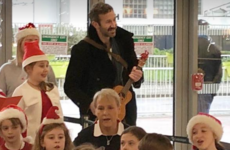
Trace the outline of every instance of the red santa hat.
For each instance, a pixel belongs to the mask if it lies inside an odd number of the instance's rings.
[[[64,123],[63,118],[62,119],[59,115],[59,108],[56,106],[52,106],[47,113],[45,118],[43,120],[41,124],[40,130],[40,134],[42,131],[44,126],[50,124],[57,123],[61,124]]]
[[[33,23],[29,23],[24,26],[20,28],[19,29],[15,36],[16,43],[17,42],[20,40],[20,39],[25,37],[29,35],[37,35],[40,39],[40,35],[38,31]]]
[[[40,50],[38,41],[35,41],[31,42],[25,42],[24,46],[24,50],[25,52],[23,58],[23,62],[22,64],[23,68],[29,64],[34,62],[41,61],[48,61],[48,57],[44,54],[45,53],[41,51],[43,50]]]
[[[199,123],[202,123],[210,127],[213,132],[216,136],[216,139],[218,143],[222,137],[223,133],[223,128],[220,120],[219,120],[213,116],[205,113],[198,113],[197,115],[191,118],[187,125],[187,134],[189,139],[192,144],[193,144],[192,139],[192,131],[194,126]]]
[[[6,97],[5,93],[3,93],[3,92],[0,88],[0,97]]]
[[[27,142],[30,142],[30,138],[28,137],[27,136],[27,130],[28,122],[27,117],[25,113],[21,108],[16,105],[12,104],[11,104],[6,107],[2,108],[2,110],[0,112],[0,123],[5,120],[8,119],[14,118],[18,118],[20,121],[22,125],[22,133],[23,139],[24,137]]]

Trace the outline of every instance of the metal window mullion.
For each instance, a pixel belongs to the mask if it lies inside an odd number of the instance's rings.
[[[1,18],[3,21],[1,22],[2,36],[1,41],[2,47],[0,47],[0,66],[6,62],[8,61],[6,60],[12,59],[12,0],[2,0],[2,7],[1,14]]]

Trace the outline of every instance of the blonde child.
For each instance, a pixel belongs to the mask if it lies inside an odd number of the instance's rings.
[[[58,106],[62,116],[62,114],[59,93],[57,88],[54,84],[45,82],[46,79],[48,74],[49,68],[49,64],[47,56],[40,50],[39,46],[38,41],[35,41],[31,42],[26,42],[24,46],[25,53],[23,59],[22,66],[25,72],[27,73],[28,77],[26,81],[14,90],[13,96],[22,96],[22,98],[18,104],[18,106],[22,108],[25,112],[28,118],[28,135],[32,137],[33,138],[35,138],[36,131],[44,118],[50,107],[54,106]]]
[[[173,150],[173,147],[168,138],[160,134],[154,133],[149,133],[151,134],[146,134],[142,139],[139,144],[138,148],[140,149],[138,150]]]
[[[0,67],[0,89],[5,93],[7,97],[11,97],[15,89],[25,81],[27,77],[27,75],[22,69],[22,63],[24,52],[24,44],[25,42],[38,41],[39,43],[40,37],[39,31],[38,31],[33,23],[29,23],[19,28],[18,31],[15,36],[15,41],[17,45],[16,50],[16,58],[7,62]],[[56,84],[55,76],[51,66],[49,66],[49,72],[47,76],[47,81],[52,82]]]
[[[220,150],[224,150],[224,148],[219,144],[221,137],[222,139],[223,132],[223,128],[221,123],[220,120],[219,120],[213,116],[205,113],[198,113],[197,115],[191,118],[187,125],[187,134],[191,144],[193,144],[193,149],[196,150],[211,150],[215,149]]]
[[[32,149],[32,145],[28,142],[32,141],[28,138],[23,139],[22,134],[25,138],[26,136],[27,127],[28,121],[27,123],[27,118],[24,112],[21,108],[16,105],[11,104],[4,108],[0,111],[0,134],[3,139],[4,139],[4,143],[2,144],[0,149],[3,150],[13,150],[11,149],[18,150],[30,150]]]
[[[73,144],[70,137],[69,132],[64,123],[62,118],[58,115],[59,109],[57,106],[52,106],[54,107],[51,107],[43,121],[37,133],[34,145],[33,150],[55,150],[53,149],[60,150],[72,150],[73,148]]]
[[[121,135],[121,137],[120,150],[138,150],[138,146],[139,142],[145,135],[146,134],[145,130],[140,127],[134,126],[129,126],[131,127],[126,128]]]

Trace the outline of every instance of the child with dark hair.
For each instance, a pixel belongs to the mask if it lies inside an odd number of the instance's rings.
[[[168,138],[160,134],[154,133],[149,133],[151,134],[146,134],[142,139],[139,144],[138,148],[140,149],[138,150],[173,150],[173,147]]]
[[[145,130],[140,127],[135,126],[131,126],[127,128],[126,128],[121,135],[121,139],[120,150],[138,150],[138,145],[140,140],[144,137],[146,133]]]
[[[2,150],[11,150],[15,149],[22,150],[30,150],[32,149],[31,140],[32,142],[31,138],[27,137],[27,127],[28,123],[27,118],[23,110],[19,107],[15,105],[11,104],[4,108],[0,111],[0,134],[4,141],[0,148]]]
[[[215,117],[205,113],[200,113],[195,116],[191,118],[187,125],[187,131],[188,137],[191,143],[192,145],[193,143],[193,149],[196,150],[204,150],[202,149],[209,150],[214,150],[212,149],[220,150],[224,150],[224,148],[219,144],[221,137],[222,139],[223,132],[223,128],[221,122],[216,118]]]

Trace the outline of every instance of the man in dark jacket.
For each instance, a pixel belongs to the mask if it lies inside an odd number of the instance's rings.
[[[79,107],[81,116],[84,115],[89,115],[90,120],[94,120],[96,118],[92,113],[93,109],[92,100],[95,93],[103,88],[112,88],[117,85],[124,85],[130,77],[134,81],[133,85],[135,88],[139,88],[141,84],[142,80],[142,71],[136,68],[138,61],[134,49],[133,34],[117,26],[116,21],[116,16],[111,6],[105,3],[99,2],[92,9],[89,15],[91,22],[88,31],[87,37],[91,39],[97,43],[106,47],[112,52],[121,56],[126,62],[128,66],[127,68],[121,63],[115,60],[109,53],[104,50],[100,49],[82,39],[78,44],[74,45],[71,52],[71,56],[65,79],[64,89],[67,96]],[[136,125],[137,112],[135,94],[131,87],[132,97],[131,101],[126,105],[126,113],[125,122],[130,125]]]
[[[204,75],[204,84],[203,89],[199,95],[198,93],[198,112],[202,112],[209,113],[209,112],[213,99],[217,92],[219,88],[219,83],[221,82],[222,74],[222,70],[221,53],[218,47],[213,43],[212,43],[211,39],[212,38],[207,35],[199,35],[198,40],[198,72],[203,73]],[[200,19],[197,24],[201,26],[203,30],[207,30],[209,25],[207,21]]]

